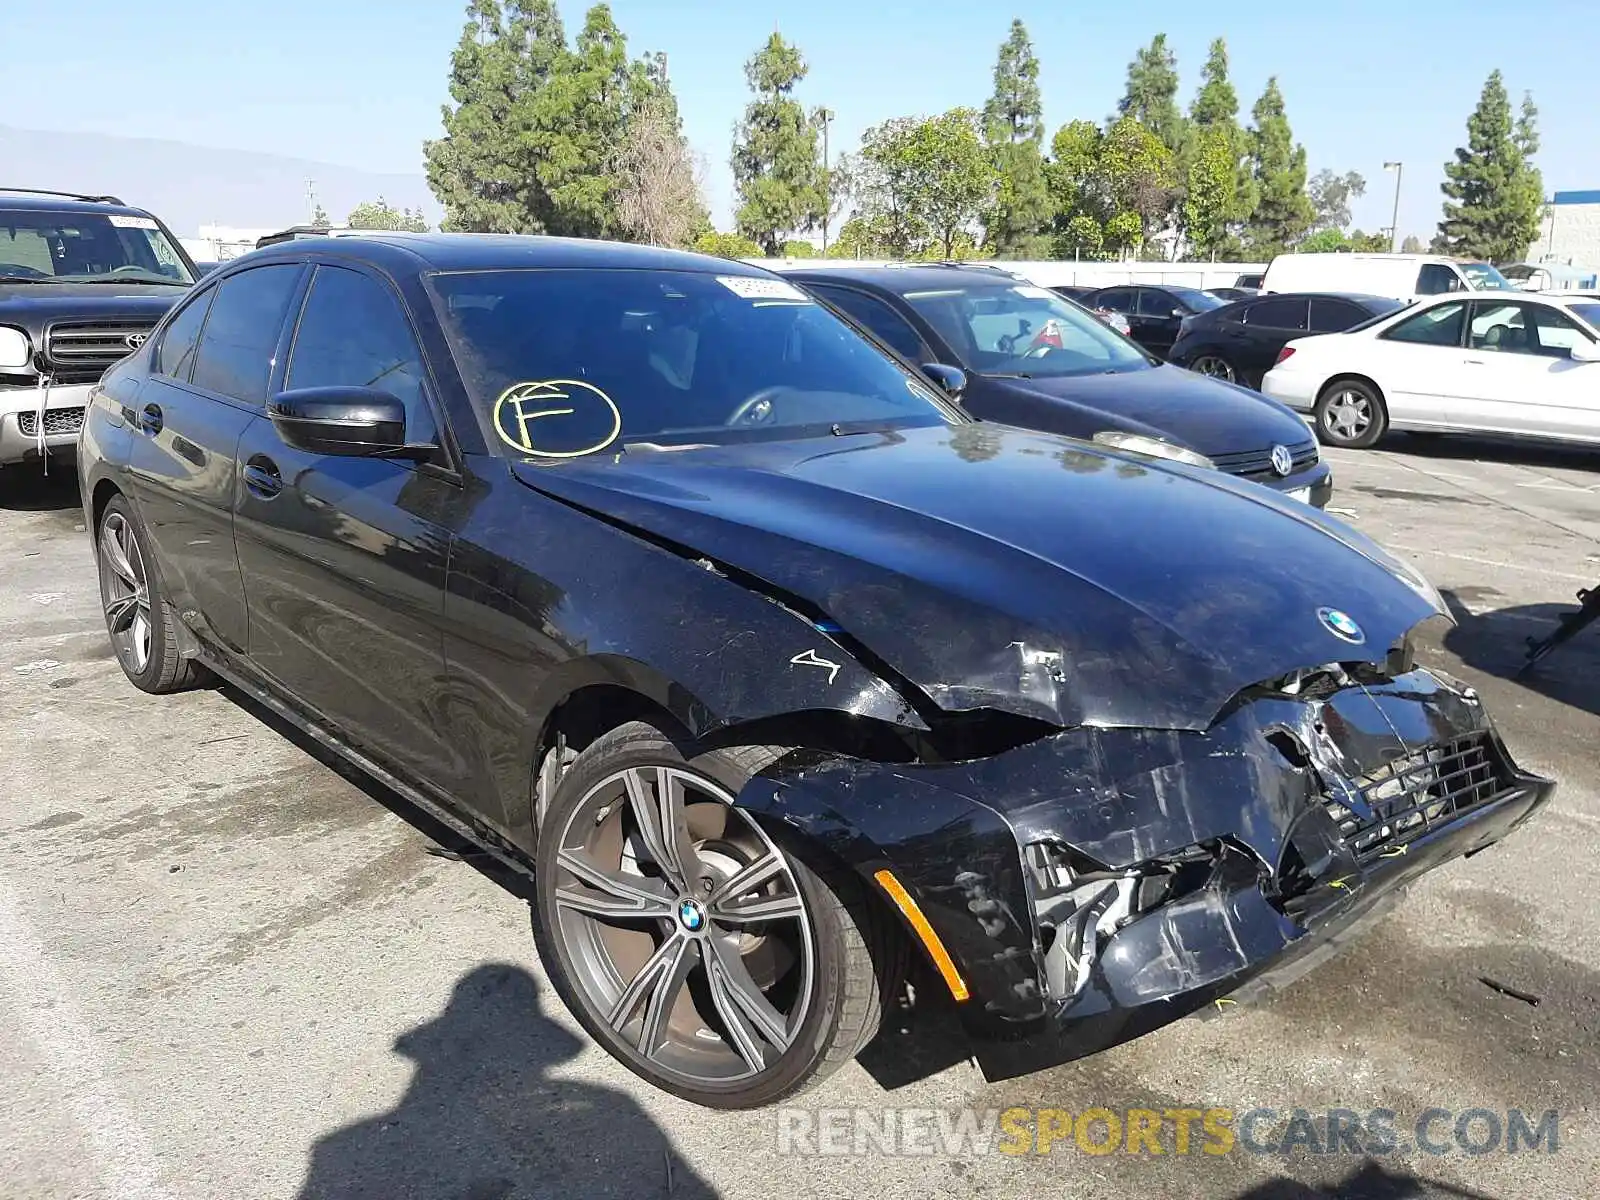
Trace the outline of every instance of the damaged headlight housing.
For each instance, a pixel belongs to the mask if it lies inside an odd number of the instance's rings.
[[[1151,458],[1164,459],[1204,469],[1215,469],[1215,464],[1207,456],[1159,438],[1141,434],[1115,430],[1096,432],[1092,439],[1095,443],[1125,452]]]
[[[27,366],[31,358],[31,346],[27,335],[20,329],[0,326],[0,369],[13,369]]]

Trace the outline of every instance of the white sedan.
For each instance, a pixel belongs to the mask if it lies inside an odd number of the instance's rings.
[[[1413,305],[1346,332],[1298,339],[1286,345],[1263,381],[1262,392],[1299,411],[1311,413],[1318,438],[1332,446],[1370,448],[1387,430],[1480,431],[1600,444],[1600,299],[1522,294],[1453,293]]]

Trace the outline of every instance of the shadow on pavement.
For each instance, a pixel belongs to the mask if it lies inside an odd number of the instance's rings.
[[[10,465],[0,469],[0,510],[23,511],[59,511],[79,508],[81,504],[76,469],[70,461],[52,462],[49,474],[45,474],[37,462]]]
[[[1286,1178],[1271,1180],[1236,1195],[1230,1200],[1494,1200],[1489,1194],[1416,1178],[1408,1174],[1391,1172],[1380,1164],[1369,1160],[1345,1179],[1326,1185],[1310,1185]]]
[[[522,1197],[664,1197],[710,1200],[717,1194],[676,1156],[666,1135],[627,1094],[571,1078],[551,1078],[550,1069],[572,1060],[587,1043],[542,1013],[538,982],[523,968],[487,963],[461,978],[442,1014],[397,1038],[393,1050],[416,1063],[410,1086],[392,1110],[328,1134],[314,1145],[299,1200],[397,1199],[448,1196],[460,1200],[510,1200]]]
[[[1507,680],[1571,707],[1600,716],[1600,622],[1584,629],[1524,673],[1529,637],[1542,638],[1554,631],[1561,618],[1578,607],[1576,596],[1570,604],[1545,604],[1514,606],[1474,615],[1455,592],[1446,590],[1443,596],[1458,624],[1443,637],[1443,646],[1466,666]]]
[[[1561,469],[1600,473],[1600,457],[1593,447],[1480,435],[1397,432],[1384,437],[1379,449],[1443,461],[1487,461],[1536,469]]]

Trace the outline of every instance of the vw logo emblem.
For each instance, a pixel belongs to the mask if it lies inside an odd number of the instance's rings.
[[[1361,627],[1352,617],[1338,609],[1324,607],[1317,610],[1317,616],[1322,625],[1333,635],[1350,644],[1359,645],[1365,642],[1365,634]]]
[[[147,340],[149,335],[144,332],[134,332],[126,335],[123,340],[130,350],[138,350]]]
[[[1270,455],[1271,464],[1273,469],[1279,477],[1289,476],[1293,468],[1293,455],[1287,446],[1279,444],[1273,446]]]
[[[685,930],[692,933],[699,931],[705,923],[705,911],[700,902],[691,898],[685,898],[679,901],[678,910],[678,919]]]

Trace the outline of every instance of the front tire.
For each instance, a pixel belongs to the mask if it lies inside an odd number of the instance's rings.
[[[584,750],[566,771],[540,824],[533,922],[540,957],[559,995],[596,1041],[630,1070],[665,1091],[708,1107],[737,1110],[775,1103],[820,1080],[859,1051],[875,1034],[894,975],[893,930],[851,871],[797,854],[732,803],[740,788],[777,753],[768,748],[719,749],[686,761],[660,729],[636,722],[608,733]]]
[[[155,574],[153,554],[144,529],[124,497],[116,495],[107,503],[97,527],[95,544],[101,596],[108,634],[120,666],[131,683],[147,693],[163,694],[191,688],[200,680],[200,669],[191,661],[182,657],[176,636],[175,616]]]
[[[1329,384],[1319,396],[1313,410],[1315,428],[1318,438],[1326,444],[1344,448],[1361,449],[1370,448],[1380,440],[1388,428],[1389,418],[1383,397],[1376,387],[1362,380],[1342,379]]]

